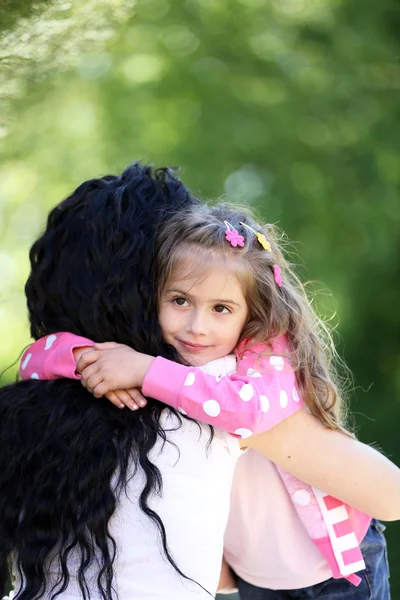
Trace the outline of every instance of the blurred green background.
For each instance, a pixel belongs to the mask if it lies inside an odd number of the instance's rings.
[[[154,0],[19,1],[7,0],[0,5],[0,284],[0,372],[16,360],[29,341],[23,285],[28,273],[28,248],[43,227],[47,211],[87,178],[120,170],[134,160],[182,167],[182,180],[204,198],[223,196],[255,206],[264,219],[278,223],[295,242],[299,272],[317,294],[317,309],[337,326],[339,350],[355,375],[355,389],[350,400],[361,440],[377,444],[400,465],[399,433],[400,411],[399,294],[400,70],[400,7],[396,0],[185,0],[181,2]],[[393,598],[400,598],[400,524],[387,525]],[[15,378],[15,366],[2,374],[2,384]]]

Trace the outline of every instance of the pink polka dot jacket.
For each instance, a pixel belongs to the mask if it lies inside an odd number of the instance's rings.
[[[227,371],[228,361],[220,361],[221,367],[219,374],[206,373],[207,368],[188,367],[157,356],[145,378],[142,392],[147,396],[157,399],[199,421],[204,422],[224,430],[236,437],[243,438],[268,430],[284,419],[305,407],[297,387],[295,374],[290,364],[286,339],[282,337],[274,341],[271,348],[263,344],[248,346],[233,363],[232,372]],[[310,486],[278,468],[283,483],[307,532],[328,562],[335,578],[344,577],[356,585],[361,581],[356,572],[366,568],[359,545],[367,532],[370,521],[368,516],[341,501]],[[94,344],[88,339],[64,332],[50,335],[37,341],[28,348],[22,357],[19,373],[23,379],[53,379],[62,377],[79,379],[73,354],[73,349]]]

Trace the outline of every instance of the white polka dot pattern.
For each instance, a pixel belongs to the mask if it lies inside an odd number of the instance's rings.
[[[45,349],[45,350],[49,350],[55,341],[56,341],[57,337],[55,334],[51,334],[46,338]]]
[[[31,374],[31,379],[35,379],[39,380],[40,379],[38,374],[36,372]]]
[[[237,428],[234,433],[241,436],[242,439],[244,439],[253,435],[251,430],[244,428]]]
[[[261,378],[262,376],[262,374],[258,371],[253,368],[249,368],[248,370],[247,368],[247,375],[254,378]]]
[[[284,365],[284,360],[282,356],[271,356],[269,360],[270,364],[277,370],[280,371],[283,369]]]
[[[212,417],[217,417],[220,413],[221,409],[219,403],[215,400],[211,399],[203,403],[203,409],[206,414]]]
[[[243,401],[247,402],[250,401],[254,394],[254,388],[249,384],[244,384],[241,389],[239,393],[239,395]]]
[[[32,356],[31,352],[30,354],[29,352],[24,359],[21,365],[21,369],[24,370],[27,366]]]
[[[296,504],[300,506],[306,506],[310,503],[311,499],[310,493],[306,490],[305,489],[301,489],[296,491],[293,495],[293,499]]]
[[[293,387],[292,394],[293,399],[295,402],[299,402],[300,400],[300,398],[297,390],[296,387]]]
[[[266,395],[260,395],[261,408],[262,412],[268,412],[268,411],[270,407],[270,403]]]
[[[195,382],[195,374],[194,372],[190,372],[187,376],[184,383],[184,386],[192,386]]]
[[[280,393],[280,405],[282,408],[286,408],[288,404],[288,396],[286,391],[285,390],[281,390]]]

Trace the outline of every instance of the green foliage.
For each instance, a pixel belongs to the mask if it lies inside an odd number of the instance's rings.
[[[0,30],[11,30],[15,24],[23,18],[28,18],[32,16],[32,14],[40,12],[41,8],[50,2],[52,0],[4,0],[0,6]]]
[[[277,222],[296,243],[301,277],[314,281],[310,288],[320,291],[316,301],[321,312],[339,322],[339,348],[354,373],[356,388],[351,399],[362,440],[377,442],[399,464],[397,424],[400,416],[400,363],[396,332],[399,327],[399,204],[400,158],[398,136],[400,72],[398,35],[400,20],[398,4],[394,0],[366,3],[362,0],[188,0],[184,2],[100,0],[66,2],[61,0],[36,4],[36,9],[8,22],[11,27],[0,42],[0,99],[3,105],[0,146],[0,266],[2,286],[0,298],[1,368],[10,364],[29,341],[23,287],[28,272],[27,249],[43,226],[47,210],[87,177],[119,170],[137,158],[160,165],[183,165],[183,179],[204,198],[225,194],[239,202],[250,202],[269,221]],[[400,560],[399,527],[391,524],[388,534],[392,564]],[[400,579],[393,573],[393,598],[400,595]],[[8,371],[2,380],[13,378],[16,369]]]

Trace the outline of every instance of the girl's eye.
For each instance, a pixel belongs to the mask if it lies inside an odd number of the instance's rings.
[[[176,305],[180,306],[184,306],[186,304],[187,300],[183,297],[177,297],[173,299],[173,301]]]
[[[220,314],[226,314],[231,312],[226,306],[222,305],[216,305],[214,308],[215,312],[216,312]]]

